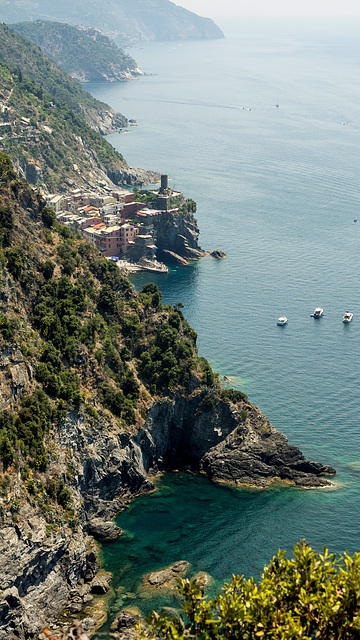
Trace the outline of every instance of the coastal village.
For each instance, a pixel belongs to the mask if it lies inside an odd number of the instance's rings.
[[[94,244],[105,257],[116,262],[121,269],[130,272],[142,270],[167,273],[168,269],[166,265],[156,259],[157,248],[154,235],[154,218],[159,219],[164,213],[177,214],[184,199],[183,194],[168,188],[168,176],[162,174],[160,190],[146,191],[119,189],[106,195],[74,189],[69,195],[61,195],[53,194],[46,196],[47,205],[55,210],[58,222],[76,232],[80,233],[83,238]]]

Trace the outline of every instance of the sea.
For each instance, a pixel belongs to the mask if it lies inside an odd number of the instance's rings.
[[[113,572],[113,591],[109,601],[110,622],[122,606],[138,606],[143,613],[162,606],[177,606],[173,596],[150,596],[141,586],[143,575],[179,560],[189,560],[192,574],[202,570],[210,573],[214,593],[235,573],[260,578],[264,566],[281,547],[291,556],[294,545],[303,538],[319,552],[325,546],[337,554],[358,552],[360,543],[360,143],[360,19],[266,20],[249,19],[219,23],[227,37],[222,40],[143,44],[128,51],[147,75],[131,83],[85,84],[88,91],[138,123],[125,133],[115,133],[107,138],[132,166],[154,169],[169,176],[171,185],[196,201],[201,247],[206,250],[221,249],[227,256],[221,261],[208,256],[186,267],[170,267],[168,274],[140,274],[132,278],[138,291],[147,281],[157,282],[166,303],[183,303],[185,316],[197,332],[199,352],[230,385],[245,392],[279,430],[310,459],[332,465],[337,472],[332,489],[311,490],[279,486],[263,490],[228,487],[188,473],[169,474],[159,479],[155,493],[138,498],[116,520],[126,533],[116,542],[103,544],[104,567]],[[354,312],[353,321],[346,326],[341,320],[345,311]],[[325,309],[320,321],[310,316],[316,306]],[[275,321],[286,314],[288,325],[279,328]]]

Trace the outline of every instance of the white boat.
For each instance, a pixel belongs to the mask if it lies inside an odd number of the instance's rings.
[[[288,321],[286,317],[284,316],[282,316],[278,318],[277,323],[278,326],[284,326]]]
[[[344,323],[348,323],[352,321],[353,317],[354,314],[350,312],[345,312],[343,317],[343,321]]]
[[[324,309],[319,307],[317,308],[315,308],[314,313],[310,315],[315,318],[320,318],[323,314],[324,313]]]

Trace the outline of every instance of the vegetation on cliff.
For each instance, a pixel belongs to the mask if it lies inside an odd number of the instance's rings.
[[[2,224],[0,259],[0,277],[2,296],[0,302],[0,351],[3,357],[14,348],[21,352],[26,373],[26,384],[16,389],[16,376],[10,365],[5,366],[5,380],[2,384],[0,406],[0,458],[4,470],[29,469],[34,473],[46,472],[50,454],[51,431],[70,409],[83,410],[90,420],[96,420],[99,408],[107,408],[127,430],[143,422],[151,394],[167,394],[174,388],[185,391],[193,375],[198,375],[209,388],[220,389],[217,378],[206,361],[197,355],[196,334],[183,316],[180,305],[163,305],[158,287],[149,283],[138,295],[114,263],[108,261],[91,245],[73,236],[67,228],[59,226],[52,211],[45,206],[40,196],[32,191],[26,182],[18,179],[7,156],[0,154],[0,217]]]
[[[32,82],[59,104],[65,104],[67,109],[77,115],[98,132],[105,134],[119,126],[125,126],[127,122],[126,118],[112,110],[109,106],[97,100],[84,90],[79,83],[73,79],[54,62],[43,53],[39,47],[35,45],[29,40],[3,23],[0,26],[0,60],[13,68],[17,69]]]
[[[0,99],[3,105],[3,111],[0,115],[2,135],[0,148],[7,153],[23,174],[29,178],[34,185],[43,186],[51,192],[68,190],[73,185],[95,186],[105,182],[107,174],[114,174],[127,168],[124,158],[97,132],[87,125],[85,121],[71,110],[64,101],[57,101],[48,93],[17,69],[11,67],[0,61],[0,76],[1,84]]]
[[[262,578],[258,585],[251,577],[248,581],[242,576],[233,576],[230,582],[224,586],[220,594],[214,599],[204,598],[204,589],[195,581],[179,580],[179,591],[183,599],[183,615],[159,614],[153,613],[148,620],[152,631],[142,633],[145,638],[167,638],[173,640],[184,640],[190,638],[234,640],[260,638],[290,640],[295,638],[341,640],[358,638],[360,630],[360,554],[356,552],[352,558],[346,553],[339,559],[325,548],[322,554],[316,553],[303,541],[295,546],[293,559],[289,560],[283,551],[279,551],[264,571]]]
[[[63,23],[39,20],[31,22],[23,22],[11,25],[13,29],[40,47],[45,54],[51,58],[71,76],[81,81],[95,82],[128,80],[142,74],[136,62],[115,45],[115,43],[97,29],[71,26]]]
[[[114,263],[105,259],[96,248],[57,223],[54,211],[47,208],[39,192],[33,191],[25,180],[19,179],[8,156],[0,152],[0,573],[4,576],[0,605],[0,627],[8,638],[16,627],[22,640],[34,637],[66,606],[69,596],[75,597],[74,612],[86,603],[97,562],[89,547],[88,533],[107,530],[109,521],[133,495],[154,489],[148,473],[185,468],[206,473],[210,478],[266,487],[278,478],[302,486],[323,486],[329,482],[320,475],[335,473],[331,468],[306,460],[239,390],[223,389],[208,362],[197,354],[196,334],[183,316],[182,305],[164,305],[158,287],[148,283],[139,294]]]

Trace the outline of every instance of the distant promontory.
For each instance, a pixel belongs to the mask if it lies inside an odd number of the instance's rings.
[[[39,20],[56,21],[88,27],[94,27],[99,29],[121,46],[128,46],[143,41],[156,41],[198,39],[215,39],[224,37],[222,31],[211,19],[202,17],[175,4],[169,0],[109,0],[101,5],[101,11],[97,0],[64,0],[60,3],[55,3],[50,0],[19,0],[15,3],[10,3],[6,0],[0,0],[0,12],[2,21],[10,23]]]

